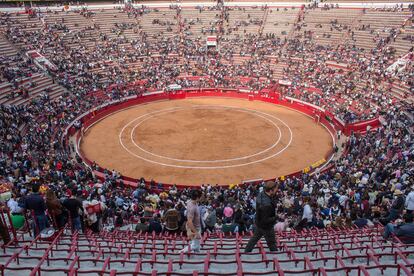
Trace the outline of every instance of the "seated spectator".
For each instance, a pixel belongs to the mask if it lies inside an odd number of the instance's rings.
[[[12,215],[15,214],[22,214],[24,210],[24,209],[20,207],[18,201],[17,202],[17,197],[15,193],[13,193],[11,198],[7,201],[7,206],[9,209]]]
[[[117,210],[115,214],[115,225],[113,225],[117,228],[122,227],[124,224],[124,220],[123,215],[121,210]]]
[[[215,227],[215,232],[218,233],[222,232],[223,224],[221,219],[217,219],[217,224],[216,222],[214,229]]]
[[[352,220],[353,225],[357,226],[358,228],[362,228],[366,226],[371,227],[375,225],[368,219],[363,217],[360,211],[355,214],[353,214],[351,218]]]
[[[144,233],[148,232],[149,228],[149,226],[146,219],[142,217],[141,216],[140,220],[139,224],[138,222],[135,228],[135,231],[138,232]]]
[[[322,217],[319,213],[320,212],[316,212],[316,213],[312,220],[311,226],[317,227],[317,228],[321,229],[325,228],[326,223],[327,224],[329,224],[332,222],[329,220],[324,220]],[[309,224],[308,225],[309,227]]]
[[[283,218],[281,218],[281,221],[277,222],[274,227],[274,230],[279,233],[287,230],[287,229],[289,225],[289,221],[287,219]]]
[[[155,232],[156,234],[160,234],[162,231],[163,230],[162,227],[160,220],[160,215],[158,214],[151,219],[149,225],[149,230],[148,228],[149,233],[151,233]]]
[[[332,207],[329,210],[329,215],[331,220],[334,220],[335,218],[340,216],[341,214],[341,209],[339,207],[337,202],[334,202]]]
[[[181,216],[179,212],[174,208],[173,207],[172,203],[167,203],[167,210],[163,215],[162,220],[164,223],[164,230],[170,233],[176,233],[179,229],[179,221],[181,220]]]
[[[211,206],[209,206],[205,215],[206,215],[204,222],[205,222],[206,230],[213,232],[217,221],[216,210]]]
[[[224,224],[222,226],[222,232],[226,234],[233,233],[236,231],[236,224],[233,223],[231,219],[232,218],[225,218]]]
[[[403,193],[399,190],[397,188],[394,192],[394,199],[392,203],[391,207],[387,216],[380,221],[384,224],[384,225],[389,223],[400,217],[404,209],[405,201]]]
[[[388,223],[384,229],[383,237],[387,240],[390,236],[394,235],[399,238],[402,242],[407,243],[414,243],[414,231],[413,214],[409,213],[408,213],[403,216],[403,223],[399,223],[395,224]]]
[[[20,207],[16,199],[17,199],[16,194],[13,193],[11,198],[7,201],[7,205],[9,209],[11,214],[10,214],[13,226],[15,229],[19,229],[23,227],[25,222],[25,218],[23,214],[24,209]]]
[[[154,210],[153,206],[149,203],[147,203],[144,208],[144,212],[143,216],[148,218],[153,216],[154,212]]]
[[[231,206],[230,202],[224,209],[223,212],[225,218],[232,218],[234,212],[232,207]]]

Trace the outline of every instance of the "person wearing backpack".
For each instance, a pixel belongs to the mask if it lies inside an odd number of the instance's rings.
[[[164,228],[165,232],[172,233],[170,234],[177,233],[179,229],[179,223],[181,219],[181,217],[180,213],[176,210],[171,202],[167,202],[166,204],[167,210],[163,215],[162,220],[164,223]]]

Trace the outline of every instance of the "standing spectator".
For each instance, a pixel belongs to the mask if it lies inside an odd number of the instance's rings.
[[[48,227],[49,227],[49,222],[47,217],[45,213],[46,209],[46,205],[44,200],[43,198],[39,193],[40,186],[37,182],[32,185],[32,193],[26,197],[24,204],[24,208],[33,212],[34,216],[34,226],[33,224],[34,235],[36,236],[44,229]]]
[[[7,225],[3,224],[3,219],[0,218],[0,235],[2,239],[4,244],[6,244],[10,242],[10,236],[9,232],[7,228]],[[2,212],[4,207],[0,201],[0,212]]]
[[[303,211],[302,220],[305,225],[308,225],[312,223],[313,219],[313,212],[311,207],[309,203],[309,199],[307,198],[304,199],[304,204]],[[306,223],[305,221],[306,219]]]
[[[83,212],[83,209],[82,204],[75,196],[77,192],[75,189],[73,190],[68,190],[68,194],[69,198],[64,201],[63,205],[69,212],[72,224],[72,229],[80,231],[81,229],[81,223],[80,212]]]
[[[202,195],[200,190],[192,190],[190,196],[190,200],[187,204],[187,222],[186,227],[187,233],[187,237],[191,240],[190,245],[179,251],[184,253],[189,251],[198,252],[200,251],[201,227],[201,223],[200,212],[198,206],[198,202]]]
[[[86,199],[86,193],[83,193],[83,191],[79,189],[80,190],[77,190],[76,198],[81,204],[83,208],[83,203]],[[85,230],[85,222],[82,216],[80,218],[81,228],[84,233]],[[105,202],[105,199],[103,199],[102,202]],[[83,214],[85,214],[84,211]]]
[[[414,214],[414,184],[411,188],[411,190],[407,196],[405,202],[405,206],[407,210],[407,212]]]
[[[98,233],[102,228],[102,216],[103,212],[107,209],[107,207],[104,203],[99,201],[96,199],[96,195],[92,196],[90,201],[86,200],[82,201],[83,208],[85,211],[86,222],[85,222],[94,233]]]
[[[234,218],[234,222],[238,231],[240,234],[246,230],[245,223],[244,214],[242,209],[240,205],[238,204],[236,204],[235,207]]]
[[[49,189],[46,193],[46,204],[48,211],[49,215],[52,216],[52,220],[56,223],[56,227],[59,229],[63,227],[65,224],[65,216],[63,211],[63,207],[61,203],[56,196],[53,190]]]
[[[256,199],[256,217],[254,234],[250,239],[245,249],[246,254],[247,253],[251,252],[258,241],[264,236],[270,251],[277,251],[275,236],[274,226],[276,222],[276,210],[275,196],[278,189],[277,185],[273,181],[268,181],[265,185],[264,191],[260,192]]]

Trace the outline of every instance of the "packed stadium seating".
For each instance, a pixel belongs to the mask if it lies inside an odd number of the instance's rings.
[[[259,33],[276,35],[282,40],[286,38],[298,38],[302,40],[312,34],[312,41],[317,45],[333,46],[343,44],[353,45],[368,50],[374,49],[375,41],[379,44],[379,39],[387,37],[403,27],[402,32],[398,31],[395,40],[389,41],[390,45],[396,49],[396,56],[400,56],[408,52],[410,45],[409,40],[412,30],[412,26],[404,24],[411,14],[407,11],[386,11],[351,9],[313,9],[303,12],[299,9],[272,8],[264,10],[258,6],[253,8],[235,8],[228,11],[228,19],[223,26],[222,45],[223,50],[231,49],[234,55],[241,51],[246,52],[246,48],[238,45],[251,43]],[[200,45],[200,35],[217,34],[220,22],[224,20],[219,10],[204,10],[200,11],[185,7],[178,15],[174,10],[160,8],[146,11],[139,19],[120,10],[99,10],[81,13],[77,12],[62,12],[58,11],[47,14],[45,21],[63,40],[68,47],[75,49],[81,47],[86,50],[93,51],[103,34],[112,39],[118,39],[122,37],[128,40],[117,43],[117,47],[132,51],[135,46],[128,41],[138,34],[148,36],[148,47],[150,53],[158,53],[157,48],[150,45],[157,40],[167,42],[172,46],[172,53],[178,53],[179,45],[179,38],[177,34],[181,30],[189,42],[193,41]],[[20,15],[13,14],[8,17],[8,22],[19,28],[27,37],[31,37],[29,33],[41,30],[42,24],[38,19]],[[30,49],[32,42],[37,42],[14,37],[8,41],[2,36],[1,50],[4,56],[18,55],[12,44],[22,49]],[[283,70],[286,66],[286,61],[281,61],[269,63],[274,79],[291,78],[291,74],[283,75]],[[98,60],[93,72],[101,75],[101,82],[106,81],[102,73],[112,61],[103,64]],[[402,85],[397,87],[392,87],[391,91],[402,91],[398,95],[410,95],[408,85]],[[137,61],[125,64],[131,71],[141,67]],[[65,90],[53,88],[52,96],[58,96]],[[45,47],[45,54],[51,56],[54,52],[53,48]],[[159,22],[153,21],[161,14],[164,21]],[[29,98],[38,95],[37,90],[29,94]],[[11,94],[5,89],[3,95]],[[7,98],[2,96],[3,103]],[[254,37],[247,40],[249,35]],[[276,51],[269,53],[275,55]],[[24,101],[15,100],[19,103]]]
[[[70,182],[82,183],[80,190],[97,180],[70,149],[73,145],[62,143],[65,129],[77,116],[101,104],[127,96],[141,96],[143,92],[165,89],[169,85],[178,83],[183,87],[223,87],[241,89],[263,95],[272,88],[282,97],[293,97],[321,107],[347,124],[373,119],[381,120],[382,126],[374,130],[350,135],[344,155],[320,175],[303,175],[285,181],[286,186],[295,184],[296,194],[311,181],[321,189],[337,189],[339,198],[344,196],[357,204],[345,208],[362,211],[369,189],[377,190],[385,184],[383,212],[388,211],[396,186],[404,187],[404,193],[412,192],[414,111],[413,50],[414,33],[413,7],[370,8],[368,4],[361,8],[345,8],[327,4],[289,7],[261,5],[179,7],[169,3],[163,7],[118,7],[40,10],[0,13],[0,130],[1,138],[0,179],[13,183],[13,192],[25,198],[32,178],[43,177],[48,184],[55,183],[62,199]],[[27,225],[17,232],[16,240],[1,245],[0,275],[76,275],[80,274],[117,275],[356,275],[414,275],[414,245],[405,243],[398,238],[383,239],[383,225],[376,221],[372,228],[340,227],[286,231],[277,233],[277,252],[270,252],[263,240],[251,254],[243,251],[251,232],[241,234],[203,233],[200,253],[180,253],[189,242],[183,233],[174,235],[143,233],[118,228],[97,233],[72,231],[69,226],[56,232],[49,238],[33,237]],[[26,55],[28,50],[36,50],[57,66],[56,70],[44,71]],[[124,191],[125,202],[133,206],[132,190],[116,191],[104,187],[108,202],[114,203]],[[210,52],[206,46],[206,36],[216,36],[218,47]],[[121,182],[114,174],[106,172],[105,185]],[[358,184],[364,181],[371,187],[363,192]],[[399,61],[404,62],[404,66],[389,69]],[[123,208],[123,204],[111,207],[113,212]],[[314,192],[313,199],[325,197]],[[13,232],[7,219],[3,222]],[[280,85],[279,81],[288,82],[288,86]],[[367,204],[373,208],[378,202]]]

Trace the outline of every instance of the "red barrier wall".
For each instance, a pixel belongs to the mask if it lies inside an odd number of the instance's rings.
[[[345,134],[350,136],[351,132],[357,132],[362,133],[366,132],[367,128],[368,127],[373,128],[377,128],[382,125],[378,117],[373,119],[367,120],[351,124],[346,125]]]
[[[91,111],[78,119],[82,121],[82,130],[86,129],[91,125],[108,115],[114,112],[142,103],[163,100],[170,100],[183,99],[187,97],[225,97],[247,99],[253,95],[254,100],[258,100],[283,106],[302,112],[312,117],[319,116],[320,121],[333,135],[338,130],[346,130],[349,126],[343,126],[333,115],[326,111],[323,111],[307,103],[294,101],[283,99],[279,101],[277,92],[274,97],[269,97],[258,94],[241,92],[235,89],[215,88],[205,88],[201,89],[195,88],[190,88],[168,93],[162,93],[138,97],[113,103]],[[137,180],[123,175],[122,179],[126,185],[136,186]],[[359,124],[354,124],[348,129],[353,129],[357,130],[366,127],[370,122],[366,121]],[[92,162],[85,157],[79,148],[81,156],[85,163],[91,166]],[[100,171],[94,171],[95,175],[101,179],[105,178],[101,168]],[[73,136],[77,130],[72,126],[68,131],[68,135]],[[303,171],[298,171],[287,176],[299,176]],[[325,156],[326,161],[331,157],[332,152]],[[78,131],[77,138],[77,142],[81,138]],[[188,186],[177,185],[177,187],[183,188]],[[316,168],[309,167],[311,171]],[[169,184],[162,184],[168,186]]]

